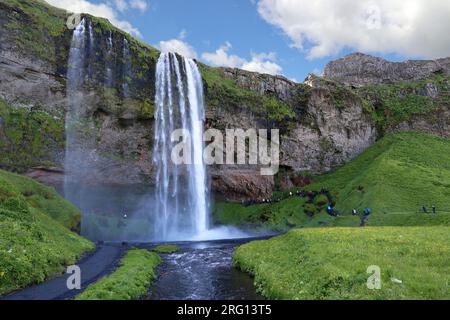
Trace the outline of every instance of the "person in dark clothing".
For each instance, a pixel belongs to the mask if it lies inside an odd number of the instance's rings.
[[[363,211],[363,216],[361,217],[360,226],[361,227],[367,226],[366,225],[367,221],[372,212],[373,211],[369,208],[365,208]]]
[[[434,205],[433,204],[432,209],[433,214],[436,214],[437,212],[436,206]]]
[[[422,208],[423,213],[428,213],[427,209],[425,205],[423,205]]]

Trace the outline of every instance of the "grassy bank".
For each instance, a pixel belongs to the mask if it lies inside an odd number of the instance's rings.
[[[450,141],[431,135],[415,133],[402,133],[387,135],[354,160],[333,172],[322,176],[313,177],[313,183],[304,189],[309,190],[319,190],[323,187],[330,190],[338,210],[344,215],[340,218],[331,218],[316,204],[306,204],[306,199],[295,197],[270,205],[242,206],[238,204],[217,204],[214,209],[215,222],[239,225],[262,225],[281,230],[285,230],[293,226],[356,226],[359,219],[349,216],[353,207],[361,212],[363,208],[370,207],[374,210],[368,225],[390,225],[394,226],[405,225],[450,225],[450,205],[448,201],[450,194],[450,163],[447,159],[450,152]],[[423,204],[430,208],[434,204],[438,209],[438,216],[429,216],[418,213]],[[306,211],[310,210],[311,205],[316,209],[313,215],[307,215]]]
[[[125,256],[120,263],[120,267],[113,273],[90,286],[82,293],[75,298],[78,300],[128,300],[137,299],[145,295],[147,292],[152,280],[156,277],[156,267],[161,263],[161,258],[155,253],[142,249],[131,249]]]
[[[254,275],[257,288],[265,297],[273,299],[450,299],[450,264],[448,260],[450,253],[450,227],[377,227],[375,228],[325,228],[295,229],[285,235],[264,241],[256,241],[239,247],[234,254],[234,262],[237,267]],[[369,290],[366,285],[368,277],[367,268],[373,265],[380,266],[382,285],[381,290]]]
[[[0,170],[0,294],[23,288],[32,284],[42,282],[54,275],[63,272],[65,266],[75,263],[82,253],[93,249],[94,245],[76,234],[70,231],[69,227],[74,229],[79,225],[80,214],[75,207],[63,199],[52,189],[44,186],[30,179]]]
[[[152,251],[157,253],[164,254],[170,254],[178,252],[180,250],[178,246],[176,245],[165,244],[167,245],[162,244],[164,245],[160,245],[152,249]]]

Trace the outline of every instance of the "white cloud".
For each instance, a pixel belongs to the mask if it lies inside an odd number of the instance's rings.
[[[228,53],[229,49],[233,46],[228,42],[227,42],[219,48],[213,53],[209,53],[207,52],[202,54],[202,59],[208,63],[214,66],[222,66],[226,67],[237,68],[243,65],[246,61],[238,56],[234,55],[229,55]]]
[[[239,68],[244,70],[275,75],[276,74],[281,74],[282,70],[281,66],[276,63],[276,55],[273,53],[252,53],[252,59],[248,61],[236,55],[231,55],[227,52],[232,48],[231,43],[227,42],[219,48],[214,52],[207,52],[202,54],[202,59],[208,63],[214,66],[219,66],[235,68]]]
[[[179,39],[172,39],[170,40],[164,41],[160,41],[159,46],[160,50],[163,52],[175,52],[187,58],[195,59],[197,58],[197,54],[194,48],[186,42],[183,41]]]
[[[131,0],[130,3],[130,7],[134,9],[136,9],[142,12],[145,12],[148,8],[148,3],[146,1],[142,0]]]
[[[260,54],[252,54],[252,60],[245,63],[240,67],[245,70],[250,71],[261,73],[265,73],[275,75],[282,73],[282,67],[275,62],[275,56],[273,53],[267,54],[264,53]]]
[[[125,20],[121,20],[118,16],[118,11],[109,4],[103,3],[95,4],[90,2],[86,0],[45,0],[50,4],[57,7],[65,9],[68,11],[76,13],[87,13],[96,16],[105,18],[109,20],[112,24],[121,29],[135,36],[142,37],[140,31],[136,28],[129,22]]]
[[[366,52],[389,53],[396,53],[413,57],[433,58],[450,56],[450,42],[447,35],[450,28],[450,1],[436,0],[327,0],[259,0],[257,6],[259,14],[269,23],[279,28],[290,38],[292,46],[302,50],[306,50],[309,58],[319,58],[338,53],[345,48]]]

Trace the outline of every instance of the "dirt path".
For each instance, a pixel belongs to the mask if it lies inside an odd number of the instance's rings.
[[[118,245],[99,245],[95,251],[79,261],[78,265],[81,270],[81,290],[69,290],[66,285],[67,278],[71,275],[64,274],[38,285],[33,286],[20,291],[14,292],[5,296],[0,299],[7,300],[59,300],[72,299],[78,294],[82,292],[85,288],[99,279],[115,270],[127,247]]]

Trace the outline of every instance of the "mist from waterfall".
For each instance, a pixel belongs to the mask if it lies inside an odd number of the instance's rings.
[[[209,226],[209,189],[207,185],[206,167],[203,158],[204,143],[203,138],[204,110],[203,85],[201,76],[197,66],[193,60],[180,57],[172,53],[162,53],[158,61],[156,70],[156,82],[155,141],[153,153],[153,159],[157,167],[156,180],[156,191],[155,234],[159,240],[185,240],[207,231]],[[192,158],[189,164],[177,165],[172,162],[171,155],[173,147],[181,141],[171,141],[171,134],[176,129],[183,129],[189,132],[190,140],[184,141],[190,146]]]

